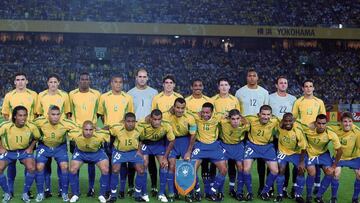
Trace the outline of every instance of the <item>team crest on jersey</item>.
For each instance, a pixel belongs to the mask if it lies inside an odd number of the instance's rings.
[[[186,195],[192,191],[195,186],[196,181],[195,160],[188,161],[180,160],[176,160],[175,182],[175,185],[179,193],[180,194],[185,196]]]

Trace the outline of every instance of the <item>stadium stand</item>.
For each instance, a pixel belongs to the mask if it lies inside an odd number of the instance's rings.
[[[81,0],[59,1],[54,0],[44,1],[29,0],[25,2],[21,0],[4,0],[0,2],[0,18],[5,19],[50,20],[81,21],[131,22],[138,23],[167,23],[202,24],[256,25],[297,26],[328,27],[338,27],[340,23],[345,27],[359,27],[360,23],[360,1],[297,1],[285,0],[255,1],[247,0],[243,1],[231,0],[212,1],[203,0],[194,2],[190,0],[180,1],[173,2],[169,0],[153,1],[149,0],[143,1],[123,0],[119,1],[99,0]]]
[[[84,71],[90,72],[93,79],[92,83],[95,88],[103,92],[109,89],[109,78],[115,74],[122,74],[125,78],[125,89],[129,90],[134,84],[133,75],[136,68],[142,63],[149,69],[151,79],[149,84],[160,90],[162,77],[166,74],[175,74],[177,81],[178,91],[185,95],[190,93],[189,86],[193,78],[200,78],[204,80],[206,95],[213,95],[217,92],[216,79],[222,76],[230,78],[233,92],[240,87],[245,84],[245,72],[250,67],[254,67],[259,73],[262,85],[271,92],[275,91],[274,81],[278,75],[286,75],[289,79],[289,92],[297,97],[301,95],[301,82],[307,78],[311,78],[315,81],[316,93],[326,104],[351,103],[358,102],[360,77],[359,67],[360,61],[359,52],[355,50],[343,50],[334,52],[323,49],[271,49],[263,50],[239,49],[233,48],[227,53],[220,46],[202,47],[192,47],[188,45],[135,45],[128,42],[119,47],[109,47],[108,52],[112,56],[109,61],[101,63],[94,61],[91,56],[94,51],[94,46],[81,46],[59,45],[48,43],[24,43],[0,45],[0,60],[3,64],[0,70],[0,75],[11,75],[18,71],[25,71],[29,76],[30,87],[38,92],[46,88],[46,78],[48,74],[55,72],[61,75],[61,88],[68,91],[76,87],[78,74]],[[2,98],[12,87],[12,77],[1,77],[0,81]],[[306,56],[307,63],[303,65],[299,56]]]

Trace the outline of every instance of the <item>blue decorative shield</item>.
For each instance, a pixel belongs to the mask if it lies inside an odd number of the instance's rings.
[[[175,182],[175,186],[180,194],[184,196],[191,192],[194,188],[196,183],[196,177],[195,160],[186,161],[182,160],[176,160]]]

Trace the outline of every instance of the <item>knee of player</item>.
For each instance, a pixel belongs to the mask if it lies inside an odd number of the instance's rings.
[[[238,171],[243,171],[243,167],[244,168],[242,163],[237,162],[236,165],[237,172]]]
[[[172,172],[175,172],[175,164],[170,163],[168,170]]]
[[[278,172],[279,175],[284,175],[286,170],[284,169],[286,168],[280,168]]]
[[[148,168],[149,161],[146,159],[144,159],[144,167],[147,168]]]
[[[43,171],[44,169],[44,165],[42,164],[37,164],[36,166],[36,170],[39,172]]]
[[[78,170],[78,168],[74,167],[70,167],[69,173],[70,172],[72,174],[76,174]]]
[[[112,173],[114,174],[118,174],[120,171],[120,165],[118,164],[116,164],[112,166]]]
[[[279,174],[279,169],[277,167],[273,167],[271,171],[271,173],[275,175]]]
[[[64,165],[60,165],[60,168],[62,172],[67,172],[68,170],[68,165],[66,164],[62,164]]]
[[[35,173],[36,169],[34,165],[27,166],[27,169],[26,169],[28,173]]]
[[[223,166],[219,168],[219,173],[220,171],[221,175],[225,175],[224,176],[226,175],[228,170],[226,166]]]
[[[316,171],[314,167],[314,169],[310,168],[307,168],[307,171],[308,175],[313,176],[317,175],[316,174]]]
[[[100,166],[101,174],[103,174],[105,175],[109,173],[109,167],[103,166],[101,168]]]
[[[297,174],[297,176],[304,176],[305,175],[304,171],[299,171],[298,169]]]
[[[326,170],[324,171],[325,175],[330,176],[334,176],[334,171],[332,170]]]
[[[248,173],[252,172],[251,171],[251,165],[244,165],[243,170],[243,172]]]
[[[137,170],[137,174],[142,175],[146,172],[145,171],[144,167],[139,168]]]

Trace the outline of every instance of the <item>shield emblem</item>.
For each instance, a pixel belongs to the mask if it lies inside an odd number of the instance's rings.
[[[195,160],[186,161],[182,160],[176,160],[175,182],[175,186],[179,193],[180,194],[184,196],[191,192],[194,188],[196,183],[196,177]]]

